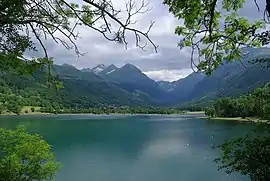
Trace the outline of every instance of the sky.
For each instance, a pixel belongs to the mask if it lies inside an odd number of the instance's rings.
[[[175,19],[172,14],[168,13],[168,8],[162,4],[162,0],[150,0],[151,11],[140,15],[135,19],[139,22],[135,25],[136,28],[144,30],[151,21],[155,21],[154,27],[150,33],[150,38],[159,46],[157,54],[151,45],[147,46],[145,51],[135,47],[133,43],[133,36],[127,37],[130,41],[127,50],[123,45],[108,41],[102,37],[102,35],[85,27],[81,27],[79,30],[81,38],[76,41],[77,44],[81,52],[86,53],[84,56],[78,56],[72,51],[68,51],[62,46],[56,44],[49,40],[46,43],[49,55],[54,57],[55,64],[62,64],[66,63],[74,66],[79,69],[84,68],[91,68],[99,64],[103,64],[107,65],[114,64],[117,66],[122,66],[127,63],[131,63],[141,69],[146,75],[155,80],[162,80],[171,81],[180,79],[192,73],[192,70],[190,66],[190,50],[186,49],[180,50],[177,46],[177,42],[181,39],[174,34],[174,30],[177,25],[182,25],[184,21]],[[245,7],[241,10],[240,14],[249,18],[251,21],[263,18],[264,1],[260,0],[258,2],[261,8],[261,12],[258,12],[253,0],[247,0]],[[122,9],[124,8],[124,0],[111,0],[115,7]],[[82,3],[80,0],[72,0],[78,3]],[[140,0],[134,0],[139,4]]]

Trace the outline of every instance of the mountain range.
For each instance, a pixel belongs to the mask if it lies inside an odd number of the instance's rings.
[[[150,104],[170,106],[175,105],[182,105],[190,103],[194,104],[203,102],[204,103],[221,97],[234,96],[250,92],[256,88],[261,86],[269,81],[270,81],[270,69],[265,68],[264,64],[253,62],[256,58],[270,58],[270,48],[259,48],[257,49],[251,48],[242,49],[244,57],[241,60],[233,62],[228,62],[224,61],[222,65],[213,72],[211,76],[205,76],[202,72],[192,73],[185,78],[173,82],[161,81],[156,82],[145,75],[138,68],[131,64],[127,64],[119,68],[114,65],[106,66],[102,64],[87,70],[102,78],[106,81],[113,84],[130,93],[136,93],[144,96]]]
[[[262,48],[258,49],[244,49],[245,55],[241,61],[237,61],[230,63],[224,62],[218,69],[213,72],[211,76],[207,76],[200,72],[191,74],[185,78],[173,82],[161,81],[156,82],[143,73],[142,71],[132,64],[127,64],[119,68],[113,64],[108,66],[101,64],[93,68],[78,69],[73,66],[65,64],[63,65],[54,65],[54,73],[63,84],[63,88],[54,93],[47,94],[45,82],[41,77],[43,76],[42,72],[38,72],[31,76],[17,76],[15,82],[12,73],[6,74],[1,74],[0,79],[12,90],[17,90],[14,92],[36,89],[32,94],[42,99],[46,96],[46,100],[50,100],[54,101],[58,104],[74,108],[87,108],[95,106],[167,106],[207,105],[208,102],[221,97],[234,96],[249,92],[256,88],[261,86],[270,81],[270,69],[264,68],[264,64],[260,63],[252,63],[251,61],[257,58],[270,58],[270,52],[268,48]],[[39,106],[43,106],[41,102]]]

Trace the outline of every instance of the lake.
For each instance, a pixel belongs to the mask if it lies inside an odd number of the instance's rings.
[[[41,134],[47,142],[53,146],[53,151],[57,160],[62,164],[61,171],[57,174],[56,181],[247,181],[248,179],[237,174],[228,175],[218,170],[213,160],[219,155],[219,151],[210,147],[221,143],[226,139],[242,135],[251,130],[253,126],[251,124],[228,121],[215,121],[203,120],[196,117],[199,115],[173,115],[167,116],[149,115],[126,116],[122,115],[110,116],[76,115],[60,115],[52,116],[48,115],[46,116],[34,116],[0,117],[0,127],[13,128],[21,124],[25,125],[30,132]]]

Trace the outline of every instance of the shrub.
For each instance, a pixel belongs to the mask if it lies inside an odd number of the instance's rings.
[[[42,137],[36,134],[31,134],[27,133],[24,127],[19,127],[15,130],[8,130],[1,128],[0,129],[0,181],[10,181],[12,180],[21,181],[25,180],[30,181],[40,180],[38,181],[53,180],[55,175],[59,168],[59,163],[55,162],[51,149],[50,145],[43,140]]]

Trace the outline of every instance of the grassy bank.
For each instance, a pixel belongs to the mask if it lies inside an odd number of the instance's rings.
[[[12,116],[27,115],[48,115],[53,113],[46,113],[38,112],[34,112],[32,113],[21,113],[18,115],[14,113],[4,113],[0,114],[0,116]]]
[[[40,112],[40,107],[26,106],[25,106],[21,109],[20,114],[21,115],[37,115],[50,114],[48,113],[44,113]],[[3,112],[0,115],[3,116],[16,116],[17,114],[10,112],[5,112],[7,111]]]
[[[251,122],[257,122],[255,123],[262,122],[266,122],[266,120],[262,120],[258,118],[254,117],[240,118],[242,117],[215,117],[211,118],[204,116],[206,117],[200,117],[201,119],[214,120],[229,121],[236,121]]]
[[[189,111],[184,114],[205,114],[205,112],[203,111],[191,111],[193,112]]]
[[[200,112],[196,113],[192,112],[186,113],[182,112],[184,113],[167,114],[148,113],[99,113],[101,114],[93,113],[56,113],[58,114],[52,113],[46,113],[38,111],[32,112],[23,110],[25,111],[21,111],[19,115],[102,115],[128,115],[126,116],[131,115],[129,116],[136,115],[147,115],[160,116],[165,115],[163,116],[170,115],[184,115],[201,114]],[[18,115],[14,113],[7,112],[5,113],[0,114],[0,116],[18,116]]]

